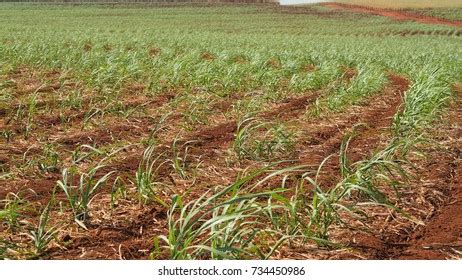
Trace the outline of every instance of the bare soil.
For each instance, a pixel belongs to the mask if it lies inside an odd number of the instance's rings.
[[[462,27],[462,21],[454,21],[441,18],[434,17],[413,13],[407,12],[388,9],[384,9],[376,8],[354,5],[335,3],[325,3],[324,6],[336,9],[342,9],[350,10],[356,12],[377,15],[388,17],[396,20],[403,21],[403,20],[414,21],[427,24],[432,24],[445,25],[457,27]]]

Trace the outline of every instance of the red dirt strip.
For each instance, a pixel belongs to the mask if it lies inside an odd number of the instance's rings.
[[[322,5],[330,8],[339,9],[345,9],[350,10],[355,12],[364,13],[383,16],[391,18],[397,20],[409,20],[427,24],[434,24],[447,25],[457,27],[462,27],[462,21],[453,21],[445,19],[434,17],[422,15],[401,11],[396,10],[375,8],[356,5],[343,4],[335,3],[327,3]]]

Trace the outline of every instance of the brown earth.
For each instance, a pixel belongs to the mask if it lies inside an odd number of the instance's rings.
[[[383,16],[402,21],[405,20],[415,21],[420,23],[445,25],[457,27],[462,27],[462,21],[453,21],[445,19],[407,12],[388,9],[383,9],[346,4],[334,3],[325,3],[324,6],[336,9],[345,9],[350,10],[355,12],[364,13]]]

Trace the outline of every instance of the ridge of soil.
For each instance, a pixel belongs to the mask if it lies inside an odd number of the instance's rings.
[[[433,24],[446,25],[456,27],[462,27],[462,21],[455,21],[429,16],[396,10],[375,8],[356,5],[336,3],[326,3],[321,5],[335,9],[345,9],[350,10],[355,12],[364,13],[382,16],[391,18],[397,20],[409,20],[427,24]]]

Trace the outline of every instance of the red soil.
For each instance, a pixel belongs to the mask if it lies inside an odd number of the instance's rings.
[[[457,27],[462,27],[462,21],[453,21],[445,19],[406,12],[388,9],[383,9],[354,5],[334,3],[325,3],[324,6],[336,9],[347,9],[355,12],[364,13],[383,16],[395,19],[396,20],[409,20],[427,24],[439,24],[452,26]]]

